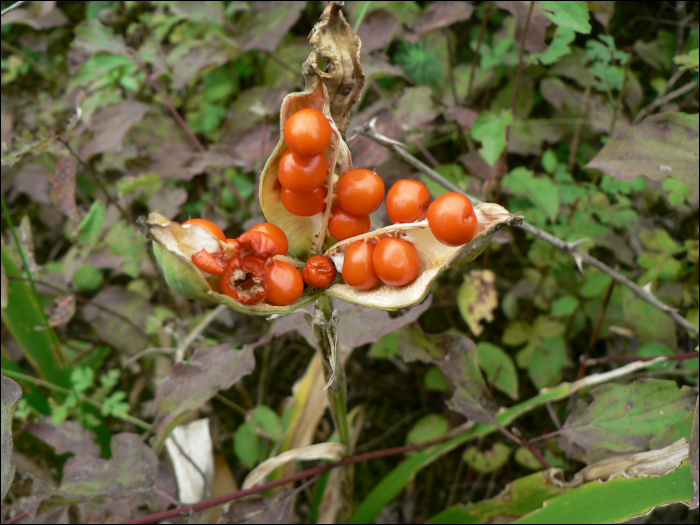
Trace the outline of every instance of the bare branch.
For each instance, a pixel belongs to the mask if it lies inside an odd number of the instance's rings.
[[[524,222],[517,227],[572,255],[577,263],[583,262],[593,266],[613,279],[631,290],[634,294],[668,315],[679,325],[695,335],[700,335],[700,330],[686,319],[677,313],[676,309],[667,305],[654,296],[650,291],[641,287],[591,255],[577,249],[578,242],[567,242],[526,222]],[[451,191],[457,192],[468,196],[474,204],[482,204],[481,200],[467,194],[454,184],[446,180],[439,174],[399,146],[392,140],[378,132],[371,122],[358,130],[359,134],[371,139],[394,152],[398,156],[431,179]]]

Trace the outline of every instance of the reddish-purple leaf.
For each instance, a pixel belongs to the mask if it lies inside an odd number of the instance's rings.
[[[63,477],[58,492],[43,500],[37,510],[37,514],[58,507],[93,500],[91,499],[107,497],[122,499],[123,518],[138,512],[137,502],[133,498],[145,492],[151,492],[158,489],[163,490],[158,484],[160,467],[158,458],[153,450],[144,443],[139,435],[128,433],[113,435],[111,443],[112,457],[108,460],[86,455],[70,457],[63,468]]]
[[[54,327],[62,325],[70,321],[75,313],[76,305],[75,296],[70,295],[58,299],[56,302],[57,303],[48,320],[49,326]]]
[[[96,154],[108,152],[117,153],[122,151],[123,140],[131,126],[141,121],[149,109],[149,105],[136,101],[125,101],[101,108],[94,116],[90,124],[93,134],[92,139],[83,144],[80,150],[81,157],[86,160]]]
[[[596,168],[621,180],[631,180],[643,175],[655,180],[663,180],[670,176],[687,184],[697,196],[699,185],[698,179],[699,163],[699,121],[698,114],[692,115],[681,113],[668,112],[651,116],[615,135],[585,167]]]
[[[551,23],[549,19],[541,12],[539,5],[534,5],[528,25],[528,30],[525,39],[525,50],[530,53],[543,53],[547,48],[545,41],[547,28]],[[519,44],[522,38],[522,34],[525,28],[529,6],[528,2],[516,1],[497,1],[496,5],[500,8],[510,12],[514,17],[517,25],[516,34],[516,40]]]
[[[240,350],[234,350],[227,343],[211,348],[201,348],[197,349],[191,362],[177,362],[158,390],[155,408],[156,417],[153,426],[157,434],[156,447],[159,451],[165,440],[176,426],[192,411],[200,407],[220,390],[227,390],[242,377],[251,373],[255,367],[255,360],[252,348],[244,348]]]
[[[700,397],[696,397],[696,401],[694,415],[689,444],[689,456],[693,485],[693,495],[690,507],[692,509],[698,508],[699,500],[699,490],[700,486],[699,473],[700,469],[699,464],[699,458],[700,454],[699,447],[699,411]]]
[[[57,174],[50,174],[49,178],[52,185],[51,192],[51,199],[59,210],[69,218],[75,221],[79,221],[75,198],[76,171],[77,163],[74,155],[57,161],[56,164]]]
[[[49,416],[43,416],[39,422],[31,423],[24,430],[54,447],[56,455],[60,455],[69,452],[78,455],[87,455],[99,457],[101,452],[101,447],[94,442],[94,436],[91,430],[86,429],[76,422],[68,420],[63,422],[57,426]]]
[[[475,8],[470,3],[459,1],[436,1],[431,4],[425,12],[422,19],[413,25],[413,29],[418,35],[422,35],[428,32],[449,26],[456,22],[463,21],[470,19]]]
[[[376,9],[365,16],[357,33],[362,42],[362,52],[363,54],[382,49],[390,42],[399,24],[399,20],[391,13],[383,9]],[[363,63],[367,59],[363,55]],[[368,75],[366,69],[364,74]]]
[[[276,50],[280,42],[290,29],[297,21],[306,7],[306,2],[298,1],[286,1],[266,2],[256,1],[251,4],[251,17],[245,25],[245,33],[241,36],[240,41],[245,51],[256,50],[272,52]]]
[[[20,386],[13,380],[4,376],[0,376],[1,383],[0,406],[0,433],[2,442],[0,446],[1,452],[1,497],[0,502],[4,502],[6,496],[15,474],[15,466],[13,456],[12,421],[12,414],[14,406],[22,396],[22,391]]]

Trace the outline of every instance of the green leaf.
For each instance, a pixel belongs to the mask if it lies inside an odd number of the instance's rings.
[[[73,274],[73,281],[80,292],[94,292],[102,285],[102,273],[100,269],[90,264],[87,264],[82,266]]]
[[[504,331],[502,338],[503,345],[512,346],[519,346],[527,342],[531,335],[532,331],[531,327],[527,323],[520,321],[514,321],[509,324]]]
[[[687,184],[696,196],[699,190],[698,167],[699,122],[698,114],[692,115],[682,113],[668,112],[647,117],[638,124],[627,128],[613,137],[603,148],[585,167],[598,169],[619,179],[631,180],[643,174],[654,180],[664,180],[671,177]]]
[[[640,379],[629,385],[607,384],[594,388],[590,394],[593,400],[588,406],[585,401],[579,401],[567,419],[561,430],[560,445],[564,451],[570,453],[573,458],[590,464],[616,454],[639,452],[648,450],[651,440],[660,434],[674,422],[685,417],[694,406],[696,396],[690,387],[685,386],[679,389],[674,381],[647,379]]]
[[[669,192],[668,197],[669,202],[674,206],[677,206],[683,203],[686,199],[691,197],[691,192],[689,186],[682,182],[672,178],[666,178],[663,183],[663,189]]]
[[[513,399],[518,399],[518,376],[512,358],[498,346],[485,342],[481,342],[477,344],[478,358],[479,365],[486,375],[487,382]]]
[[[276,412],[267,406],[261,405],[254,409],[250,421],[254,427],[274,440],[278,440],[282,437],[284,432],[280,418]]]
[[[624,522],[634,517],[644,515],[656,507],[682,501],[688,505],[693,495],[693,486],[689,462],[685,462],[672,473],[660,477],[632,478],[619,477],[604,483],[594,481],[547,500],[542,508],[515,522],[536,524],[549,523],[617,523]]]
[[[433,440],[441,437],[446,434],[449,429],[449,422],[445,417],[437,414],[430,414],[417,420],[407,435],[406,440],[406,445],[410,444]]]
[[[558,26],[570,29],[580,33],[587,34],[591,32],[591,27],[589,21],[589,15],[587,3],[582,1],[541,1],[539,4],[543,13],[547,17]]]
[[[642,299],[635,296],[632,292],[626,288],[622,290],[623,298],[622,302],[624,319],[627,324],[643,342],[659,342],[671,348],[676,348],[677,344],[675,324],[671,317],[659,310]]]
[[[534,385],[539,389],[555,385],[562,380],[562,371],[569,363],[566,351],[566,343],[562,337],[549,337],[544,339],[536,349],[531,358],[528,370],[529,375]]]
[[[564,317],[572,314],[579,306],[579,301],[575,296],[571,295],[566,295],[556,300],[552,305],[550,313],[553,317]]]
[[[558,26],[554,38],[545,52],[538,54],[534,54],[530,56],[529,60],[533,63],[538,61],[544,65],[550,65],[558,62],[561,57],[571,54],[571,50],[569,46],[574,40],[576,36],[574,30],[568,27]]]
[[[510,521],[540,508],[543,502],[553,497],[561,494],[563,489],[553,486],[541,472],[519,478],[506,485],[505,489],[496,497],[475,503],[454,505],[434,516],[426,523],[431,524],[465,524],[494,523],[505,517]]]
[[[439,369],[435,367],[430,367],[427,371],[424,376],[423,383],[426,389],[441,392],[445,392],[449,390],[449,387]]]
[[[585,281],[580,290],[581,295],[586,298],[598,297],[604,295],[612,279],[611,277],[596,269],[587,269],[586,274]]]
[[[504,186],[511,187],[517,193],[524,191],[532,203],[543,212],[544,212],[551,221],[555,221],[559,213],[560,202],[558,186],[549,178],[545,177],[534,177],[530,171],[523,167],[518,167],[511,171],[504,182]]]
[[[680,246],[670,235],[666,230],[660,228],[656,228],[652,230],[643,230],[639,235],[641,243],[650,250],[667,254],[676,254],[684,251],[684,248]]]
[[[255,426],[247,422],[237,428],[234,434],[234,450],[237,456],[248,469],[254,468],[258,463],[260,459],[261,445],[259,438],[255,432]]]
[[[373,358],[378,359],[386,359],[392,356],[396,356],[398,353],[398,344],[400,336],[400,330],[395,331],[387,334],[371,345],[370,350],[368,355]]]
[[[637,355],[641,357],[653,357],[674,355],[674,351],[666,346],[658,343],[648,343],[639,347],[635,353]],[[673,364],[671,361],[666,361],[647,367],[648,370],[667,368]]]
[[[490,450],[483,452],[474,446],[467,448],[463,454],[462,457],[467,464],[476,471],[484,473],[490,473],[495,471],[502,467],[509,458],[512,449],[504,444],[497,442]]]
[[[104,202],[100,200],[95,200],[90,209],[79,225],[77,238],[86,248],[92,248],[99,239],[103,228],[106,215],[106,208]]]
[[[543,465],[534,455],[527,447],[521,446],[516,451],[514,455],[515,461],[522,466],[531,470],[539,470],[543,469]]]
[[[512,122],[512,116],[509,110],[501,109],[497,111],[488,111],[481,114],[475,121],[472,130],[472,136],[483,144],[480,150],[482,156],[490,166],[494,166],[502,153],[506,145],[505,134],[506,129]]]
[[[674,57],[674,62],[680,66],[679,69],[683,70],[688,69],[694,68],[697,70],[700,66],[699,53],[699,49],[697,48],[690,51],[689,53],[680,55]]]

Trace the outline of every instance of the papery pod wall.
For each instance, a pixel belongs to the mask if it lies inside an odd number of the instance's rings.
[[[332,200],[335,178],[353,168],[350,152],[344,137],[348,124],[350,108],[358,101],[364,82],[364,77],[360,63],[360,40],[347,23],[338,5],[333,3],[325,11],[310,35],[310,43],[314,49],[303,66],[306,88],[303,92],[288,94],[282,103],[280,115],[280,141],[269,158],[261,174],[259,191],[262,210],[268,222],[276,224],[287,234],[290,253],[305,260],[312,254],[321,253],[326,239],[328,222],[330,218],[330,205],[321,213],[308,217],[297,216],[287,211],[280,198],[280,184],[278,180],[278,169],[281,156],[287,149],[284,139],[284,127],[290,116],[301,109],[312,108],[320,111],[329,119],[333,134],[330,145],[324,153],[329,169],[327,180],[328,204]],[[320,57],[325,66],[322,72],[317,65]]]
[[[197,268],[192,261],[192,256],[203,248],[212,253],[220,251],[230,245],[223,243],[204,229],[196,225],[186,228],[153,211],[147,219],[140,219],[140,225],[153,240],[154,251],[157,259],[163,270],[164,276],[168,285],[180,294],[188,298],[224,304],[240,312],[255,315],[282,315],[293,312],[302,306],[314,301],[320,294],[320,290],[307,287],[297,301],[287,306],[275,306],[263,303],[256,305],[245,305],[222,293],[219,284],[219,277],[206,274]],[[303,268],[303,264],[289,257],[277,255],[276,259],[284,260]]]
[[[426,297],[432,283],[442,271],[456,265],[472,261],[484,251],[496,231],[504,226],[522,223],[522,218],[513,215],[499,205],[491,203],[484,203],[474,208],[479,224],[476,236],[467,244],[455,247],[447,246],[439,242],[430,230],[427,220],[409,224],[398,224],[378,229],[372,232],[339,242],[329,249],[325,254],[333,260],[339,272],[342,272],[345,250],[350,243],[360,239],[378,239],[385,236],[398,237],[414,243],[420,257],[420,271],[416,280],[406,286],[394,287],[381,283],[371,290],[360,290],[343,283],[333,285],[324,293],[354,303],[387,310],[393,310],[418,304]]]

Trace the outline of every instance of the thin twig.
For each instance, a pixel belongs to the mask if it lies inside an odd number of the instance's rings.
[[[128,221],[129,217],[125,210],[110,193],[102,180],[102,177],[97,173],[75,152],[67,141],[58,136],[56,140],[63,144],[79,163],[89,174],[93,180],[104,194],[110,204],[114,205],[118,210],[123,218]]]
[[[591,336],[589,343],[581,360],[581,363],[576,378],[577,381],[582,378],[585,372],[586,363],[588,359],[593,347],[597,341],[598,335],[614,288],[615,282],[613,279],[609,284],[603,304],[599,312],[598,318]]]
[[[2,17],[6,14],[14,10],[19,7],[25,3],[26,3],[26,0],[22,1],[19,1],[13,4],[5,9],[0,13],[0,17]]]
[[[647,361],[663,357],[667,360],[697,359],[700,355],[698,352],[691,352],[667,356],[656,356],[648,357],[629,355],[609,356],[587,360],[585,366],[591,366],[611,362],[622,361],[626,362]]]
[[[570,153],[568,161],[568,173],[573,173],[576,161],[576,156],[580,141],[581,133],[583,125],[583,116],[587,110],[593,84],[589,83],[585,90],[578,116],[577,116],[574,133],[570,148]]]
[[[677,313],[676,309],[669,306],[658,299],[649,291],[641,287],[594,257],[577,249],[578,242],[566,242],[526,222],[515,227],[517,227],[572,255],[577,263],[586,263],[596,268],[631,290],[634,294],[671,317],[681,327],[696,335],[700,335],[700,330],[694,325]],[[449,190],[466,195],[471,199],[474,204],[482,204],[481,200],[467,194],[454,184],[446,180],[438,173],[406,151],[396,142],[378,132],[373,121],[358,129],[358,133],[390,149],[398,156],[433,180]]]
[[[178,347],[175,353],[175,362],[179,362],[183,360],[186,352],[189,347],[201,334],[223,311],[227,309],[226,305],[221,304],[209,312],[209,313],[187,336]]]
[[[156,81],[142,62],[138,58],[135,52],[130,51],[130,56],[135,62],[146,77],[149,83],[161,98],[173,117],[201,153],[206,153],[206,149],[196,136],[189,126],[179,113],[172,103],[169,98]],[[255,215],[253,211],[238,189],[228,178],[223,172],[222,175],[225,183],[234,194],[239,203],[250,213],[251,217]]]
[[[494,1],[489,1],[485,9],[476,45],[475,53],[471,68],[467,92],[465,97],[465,101],[469,100],[472,91],[476,69],[480,58],[480,48],[484,38],[485,32],[493,2]]]
[[[678,89],[662,97],[658,97],[651,103],[640,111],[634,120],[633,125],[637,124],[639,122],[652,111],[664,104],[694,89],[698,86],[698,81],[693,81]]]
[[[449,441],[456,436],[449,434],[438,439],[427,442],[370,452],[353,456],[324,465],[308,469],[289,476],[257,485],[248,489],[245,489],[197,503],[125,521],[124,524],[133,525],[150,523],[165,520],[194,511],[201,511],[217,505],[242,498],[249,495],[261,493],[270,489],[322,474],[336,468],[367,461],[404,454],[408,452],[424,449],[428,447]]]

